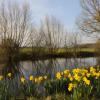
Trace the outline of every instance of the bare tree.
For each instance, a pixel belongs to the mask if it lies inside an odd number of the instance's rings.
[[[30,16],[30,11],[28,3],[27,5],[26,3],[21,6],[16,2],[11,1],[5,2],[5,1],[0,4],[0,30],[1,48],[3,49],[4,53],[2,57],[4,57],[5,60],[4,60],[6,64],[6,72],[7,72],[11,71],[9,72],[15,73],[19,72],[20,68],[16,65],[15,64],[19,61],[20,47],[26,46],[28,42],[31,31],[32,32],[31,30],[32,26],[32,22]]]
[[[100,0],[81,0],[82,14],[80,17],[80,21],[78,18],[78,23],[77,21],[78,26],[83,32],[90,33],[100,33]]]
[[[54,50],[60,47],[64,46],[64,35],[66,34],[65,31],[64,27],[56,18],[52,17],[45,17],[45,20],[41,22],[40,33],[40,34],[42,38],[42,46],[43,46],[49,49],[49,53],[52,52],[54,52]]]

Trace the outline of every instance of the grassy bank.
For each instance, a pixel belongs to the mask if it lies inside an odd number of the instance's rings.
[[[86,57],[94,57],[95,55],[95,48],[65,48],[53,49],[39,48],[32,48],[34,49],[30,48],[20,48],[20,56],[23,60],[26,59],[34,59],[32,60],[36,59],[34,60],[41,59],[56,58],[68,58],[75,57],[79,58]]]

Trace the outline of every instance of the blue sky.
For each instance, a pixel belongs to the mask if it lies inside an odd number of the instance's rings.
[[[30,1],[31,8],[33,13],[34,19],[37,23],[41,20],[39,19],[43,19],[44,17],[44,16],[48,15],[56,17],[57,19],[61,21],[61,23],[65,25],[68,30],[69,30],[73,29],[76,19],[79,15],[81,11],[80,3],[79,0],[27,0]]]
[[[75,30],[76,30],[76,26],[75,23],[81,12],[80,0],[26,0],[28,2],[30,3],[30,6],[33,14],[33,18],[35,22],[39,24],[40,20],[44,18],[47,15],[56,17],[59,21],[60,20],[61,23],[64,24],[65,28],[66,26],[67,31],[71,32]],[[83,43],[92,42],[94,41],[90,38],[86,36],[82,35],[81,39]],[[25,0],[23,0],[24,2]]]
[[[36,21],[34,22],[39,23],[41,19],[42,19],[46,16],[53,16],[57,18],[59,20],[60,20],[61,23],[64,24],[67,29],[68,30],[72,30],[74,28],[75,22],[77,18],[80,14],[81,13],[80,0],[14,0],[17,1],[21,4],[24,2],[28,2],[30,4],[31,12],[32,10],[33,21]],[[6,1],[13,1],[11,0],[5,0]],[[3,0],[1,0],[1,1],[5,1]]]
[[[60,20],[61,23],[64,24],[64,25],[69,33],[70,32],[71,32],[77,29],[75,23],[81,12],[80,1],[81,0],[17,0],[21,5],[23,1],[24,2],[28,2],[30,4],[31,12],[32,10],[33,21],[38,25],[41,20],[46,16],[48,15],[49,16],[53,16],[57,18],[59,20]],[[81,40],[84,42],[93,42],[93,37],[92,39],[87,37],[88,36],[82,35]]]

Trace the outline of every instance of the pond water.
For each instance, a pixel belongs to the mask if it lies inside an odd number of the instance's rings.
[[[55,72],[62,71],[65,69],[70,69],[80,67],[86,67],[96,65],[96,58],[92,57],[88,58],[77,58],[73,59],[75,58],[67,59],[59,59],[61,58],[57,59],[59,58],[55,59],[42,60],[36,61],[24,61],[20,62],[20,65],[22,69],[22,73],[23,72],[25,76],[29,76],[30,74],[35,75],[44,75],[49,74],[52,78],[53,76],[54,78]]]

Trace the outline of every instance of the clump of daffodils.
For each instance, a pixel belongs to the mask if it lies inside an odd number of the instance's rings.
[[[46,76],[41,76],[35,77],[32,75],[30,75],[29,80],[36,83],[40,83],[46,80],[47,80],[47,76],[45,75]]]
[[[30,75],[28,79],[27,80],[24,76],[20,76],[20,82],[23,84],[28,83],[26,82],[31,81],[33,83],[40,83],[45,81],[49,78],[45,75],[43,76],[36,76]],[[11,79],[9,80],[13,79],[12,75],[13,77],[12,73],[8,72],[10,73],[7,73],[6,77],[8,78],[6,79]],[[7,78],[3,77],[3,75],[0,75],[0,81],[4,80],[5,79]]]
[[[74,90],[72,89],[75,88],[78,84],[79,86],[83,84],[83,85],[90,86],[91,86],[91,78],[95,79],[99,79],[100,78],[100,74],[99,65],[97,68],[92,66],[91,67],[86,69],[87,68],[79,68],[81,69],[78,68],[74,69],[70,71],[71,70],[65,70],[62,72],[57,72],[56,74],[56,78],[59,80],[65,78],[63,79],[68,79],[69,81],[68,90],[70,91]]]

